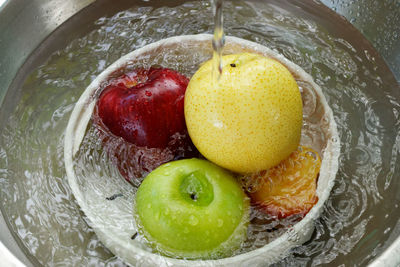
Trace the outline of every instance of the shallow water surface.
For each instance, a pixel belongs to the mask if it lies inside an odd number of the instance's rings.
[[[0,161],[1,208],[19,243],[36,265],[70,265],[119,266],[124,264],[104,247],[88,225],[86,219],[75,202],[67,183],[63,159],[63,137],[70,113],[75,103],[88,84],[111,63],[128,52],[160,39],[176,35],[213,32],[211,3],[207,1],[179,2],[162,7],[155,1],[118,1],[111,10],[100,4],[88,8],[57,30],[31,57],[24,68],[29,74],[20,73],[6,97],[1,110]],[[399,216],[400,184],[398,177],[399,119],[399,88],[391,74],[380,58],[352,27],[322,5],[311,1],[236,1],[224,3],[224,33],[260,43],[278,51],[310,73],[321,87],[334,113],[341,140],[340,167],[335,186],[320,219],[316,220],[316,229],[310,241],[294,250],[291,255],[276,265],[285,266],[332,264],[364,265],[376,256],[399,228],[396,222]]]

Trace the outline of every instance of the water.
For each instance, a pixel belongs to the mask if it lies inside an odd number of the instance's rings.
[[[124,54],[151,42],[174,35],[204,33],[212,33],[212,7],[208,1],[180,2],[162,7],[155,1],[121,3],[112,14],[98,6],[90,11],[98,17],[77,15],[77,19],[69,22],[53,34],[32,57],[26,68],[31,70],[29,76],[19,75],[21,86],[16,82],[8,94],[1,111],[0,161],[1,207],[8,223],[25,252],[39,265],[77,265],[120,266],[124,264],[104,247],[87,224],[86,219],[73,199],[66,178],[63,161],[63,134],[73,106],[87,85],[107,66]],[[360,36],[350,30],[348,25],[322,6],[312,3],[277,1],[224,1],[224,25],[226,34],[248,39],[275,49],[310,73],[322,88],[337,122],[342,145],[340,167],[335,186],[320,219],[316,221],[316,229],[310,241],[294,250],[292,254],[276,266],[287,266],[331,264],[364,265],[377,255],[398,230],[399,198],[398,164],[400,99],[398,86],[379,57]],[[78,29],[81,23],[88,25],[86,29]]]
[[[214,51],[213,52],[213,68],[212,72],[213,78],[214,83],[218,81],[220,76],[222,73],[222,52],[224,44],[223,18],[223,6],[224,0],[213,0],[212,3],[214,18],[214,26],[213,47]]]

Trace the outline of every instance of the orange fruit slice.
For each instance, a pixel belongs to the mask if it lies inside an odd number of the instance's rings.
[[[307,147],[301,146],[287,158],[274,167],[254,174],[241,179],[245,181],[247,190],[252,201],[252,204],[258,206],[266,213],[279,218],[284,218],[293,215],[305,216],[308,212],[318,200],[316,193],[317,181],[321,164],[321,159],[317,152]]]

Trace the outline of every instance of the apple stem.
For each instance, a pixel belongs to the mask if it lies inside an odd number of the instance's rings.
[[[196,201],[197,199],[197,195],[193,193],[190,195],[190,196],[192,200]]]

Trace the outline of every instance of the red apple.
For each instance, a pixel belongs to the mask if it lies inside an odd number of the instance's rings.
[[[121,82],[109,85],[101,94],[98,103],[98,109],[99,115],[103,122],[112,133],[125,139],[125,140],[138,146],[145,146],[149,148],[166,148],[171,140],[171,136],[176,133],[183,133],[186,129],[183,110],[185,90],[189,81],[186,77],[173,70],[162,68],[152,68],[148,69],[140,69],[122,77]]]
[[[100,127],[103,144],[125,178],[130,181],[143,176],[165,162],[180,158],[191,157],[197,153],[187,133],[183,109],[185,92],[189,79],[174,70],[163,68],[151,68],[149,69],[137,69],[111,80],[101,93],[97,104],[94,122]]]

